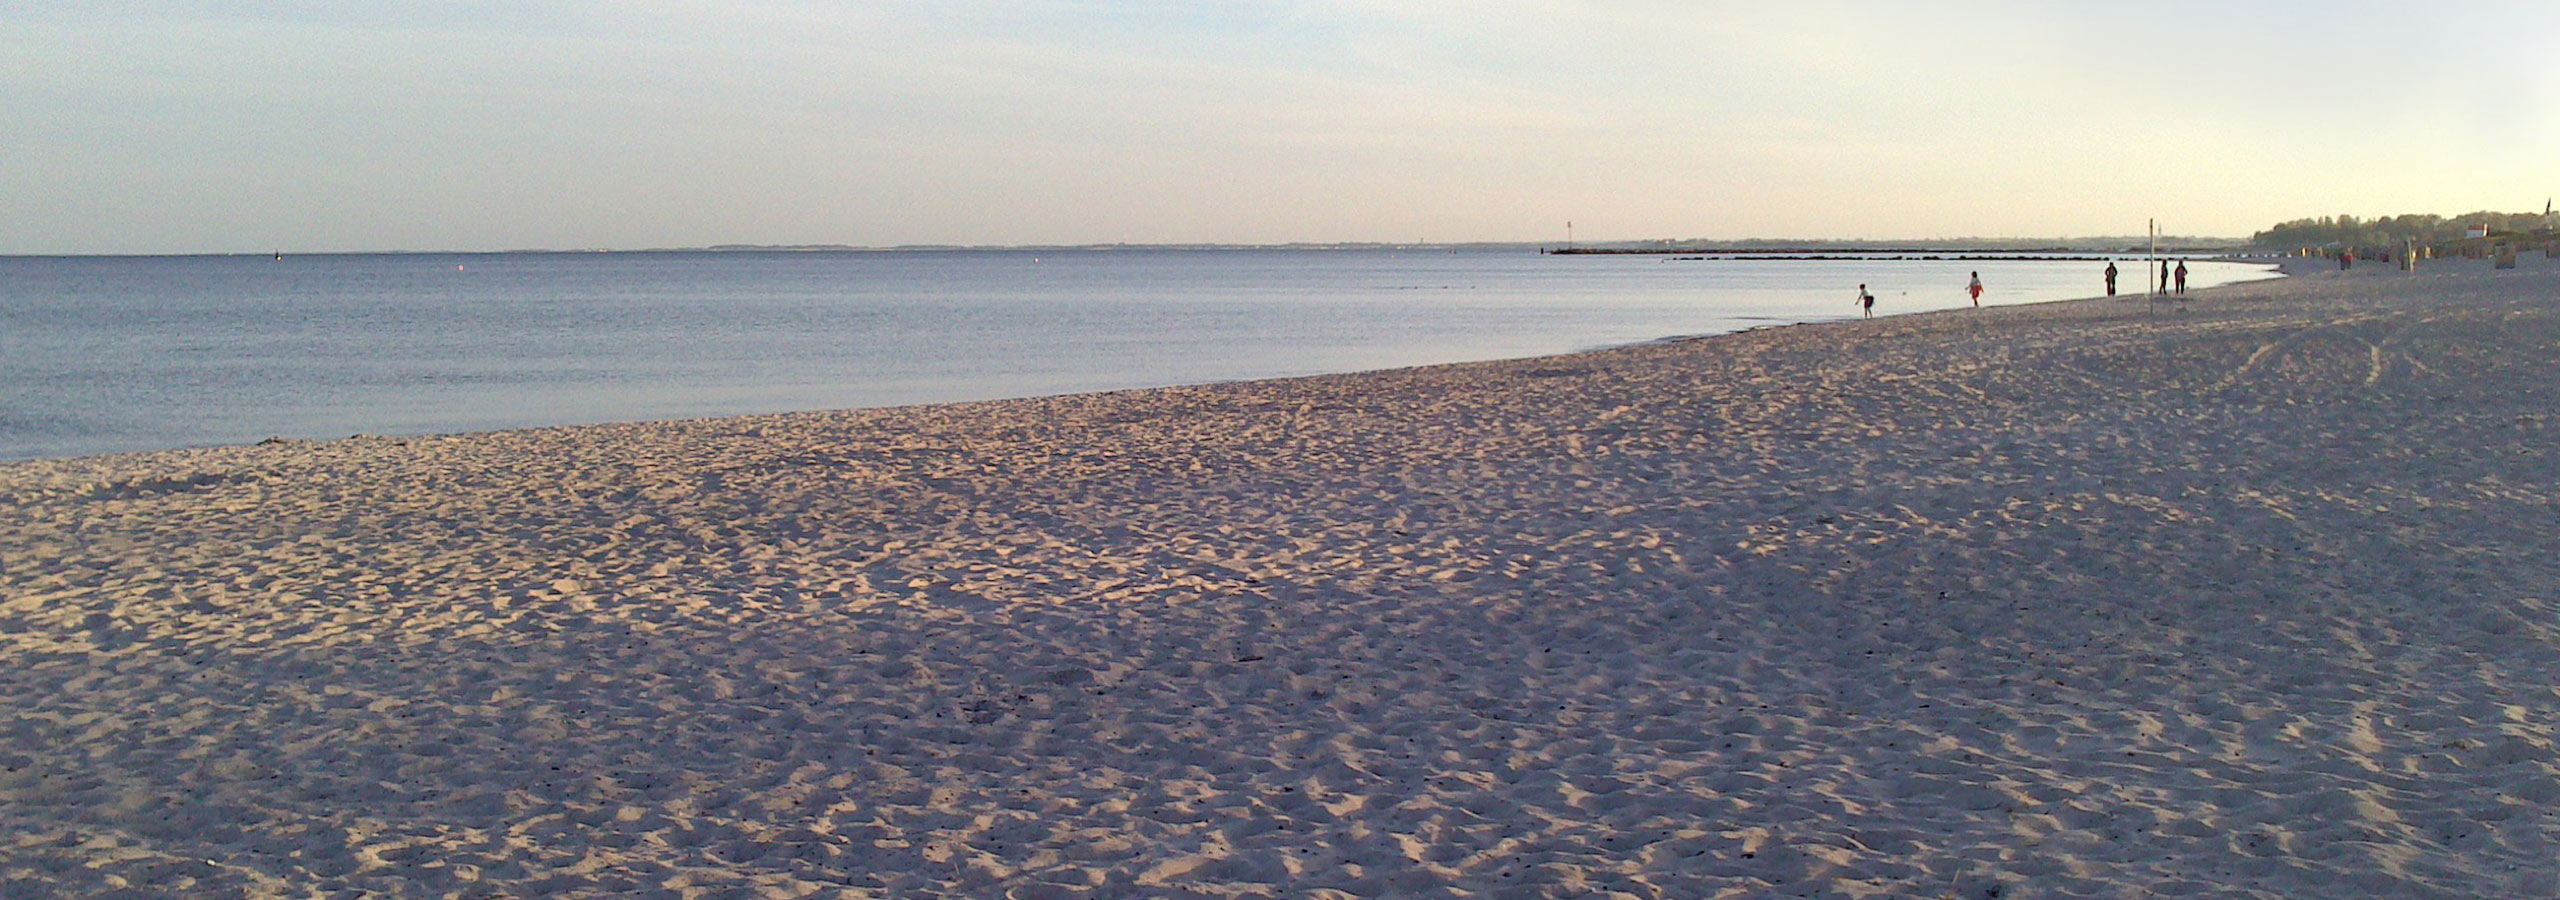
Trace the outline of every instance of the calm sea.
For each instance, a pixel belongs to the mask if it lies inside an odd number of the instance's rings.
[[[955,401],[1274,377],[1537,355],[1853,315],[1856,285],[1868,283],[1882,315],[1963,305],[1967,272],[1981,271],[1989,304],[2031,302],[2099,294],[2101,264],[2083,261],[1677,259],[1654,256],[1554,256],[1499,250],[1013,250],[807,253],[640,253],[234,257],[0,258],[0,460],[252,442],[270,436],[333,438]],[[2271,266],[2194,262],[2196,285],[2272,277]],[[2142,282],[2138,263],[2125,265],[2127,290]]]

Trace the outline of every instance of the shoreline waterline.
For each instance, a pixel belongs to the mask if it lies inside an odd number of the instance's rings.
[[[417,256],[266,260],[65,261],[11,271],[0,282],[0,322],[12,337],[0,377],[18,388],[0,399],[0,458],[36,458],[354,434],[425,435],[535,426],[908,405],[1229,381],[1543,355],[1853,314],[1845,300],[1855,282],[1873,282],[1885,313],[1960,304],[1966,266],[1987,268],[1993,305],[2094,292],[2096,276],[2074,264],[1898,260],[1684,263],[1464,252],[1267,251],[835,254],[531,254],[508,258]],[[2256,269],[2198,262],[2212,278],[2248,277]]]

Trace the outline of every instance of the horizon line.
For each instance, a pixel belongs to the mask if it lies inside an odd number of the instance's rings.
[[[464,255],[775,252],[834,253],[1173,250],[1437,250],[1460,249],[1658,249],[1665,252],[1735,250],[1770,252],[1797,250],[1836,252],[1937,252],[1975,250],[2026,252],[2039,250],[2076,251],[2099,249],[2095,244],[2147,243],[2147,235],[2101,235],[2080,237],[1879,239],[1815,238],[1672,239],[1656,238],[1555,241],[1306,241],[1259,243],[1239,242],[1118,242],[997,244],[918,243],[887,245],[824,243],[726,243],[691,246],[620,248],[561,248],[529,247],[487,250],[422,249],[206,251],[126,252],[0,252],[0,258],[167,258],[190,257]],[[2162,250],[2221,250],[2249,246],[2249,238],[2161,234]],[[2169,247],[2172,241],[2190,246]]]

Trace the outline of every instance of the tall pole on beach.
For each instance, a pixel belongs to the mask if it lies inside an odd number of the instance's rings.
[[[2155,281],[2154,293],[2158,292],[2156,285],[2157,276],[2152,274],[2150,270],[2157,268],[2159,254],[2158,249],[2158,238],[2159,230],[2156,218],[2148,219],[2148,249],[2149,261],[2146,265],[2146,281]]]

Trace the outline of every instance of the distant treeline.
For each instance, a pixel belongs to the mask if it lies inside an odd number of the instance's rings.
[[[2367,220],[2348,215],[2292,220],[2255,234],[2251,241],[2254,246],[2281,249],[2315,248],[2333,245],[2373,248],[2397,247],[2412,239],[2421,246],[2446,246],[2462,241],[2467,230],[2484,224],[2493,233],[2529,234],[2550,228],[2547,215],[2539,213],[2476,212],[2450,217],[2419,213]]]

